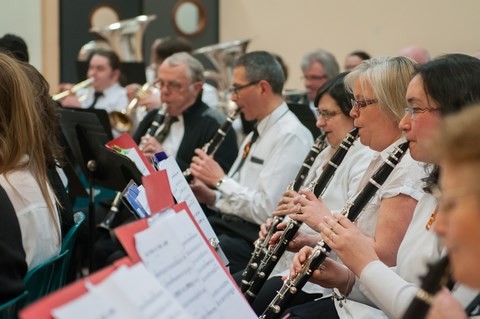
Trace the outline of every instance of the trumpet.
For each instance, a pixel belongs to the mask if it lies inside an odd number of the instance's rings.
[[[121,133],[131,132],[133,126],[133,122],[132,117],[133,113],[139,106],[139,100],[147,94],[152,86],[148,81],[137,91],[135,96],[124,110],[120,111],[113,111],[109,113],[109,118],[111,127],[115,130]]]
[[[88,87],[93,84],[95,78],[91,77],[74,85],[69,89],[61,92],[52,96],[53,101],[59,101],[71,94],[75,94],[78,90]]]

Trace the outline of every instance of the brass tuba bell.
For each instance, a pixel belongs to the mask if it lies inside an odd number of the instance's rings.
[[[249,39],[243,39],[206,46],[198,49],[193,52],[195,54],[204,55],[213,65],[216,69],[215,71],[209,70],[205,71],[205,78],[212,80],[216,83],[219,101],[219,108],[226,114],[230,114],[234,107],[229,105],[230,98],[229,94],[229,90],[232,84],[233,71],[233,67],[235,60],[245,53],[248,45],[251,40]]]

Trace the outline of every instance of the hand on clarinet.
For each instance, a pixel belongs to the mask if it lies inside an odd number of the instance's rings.
[[[349,267],[358,277],[365,267],[371,262],[379,259],[375,251],[373,238],[367,236],[362,233],[354,223],[353,223],[346,217],[341,214],[335,214],[332,216],[325,216],[319,227],[321,232],[321,235],[326,244],[331,248],[347,267]]]
[[[315,245],[320,239],[319,235],[308,234],[301,231],[297,231],[292,240],[288,243],[287,250],[291,252],[298,252],[302,247],[307,246],[314,247]],[[279,239],[283,235],[283,230],[281,230],[273,234],[270,240],[269,244],[272,246],[276,245]],[[287,224],[286,222],[281,222],[276,229],[284,229]]]
[[[196,149],[195,152],[196,156],[192,157],[192,162],[190,168],[193,176],[201,181],[210,187],[215,187],[216,183],[222,178],[226,175],[220,165],[214,160],[212,156],[207,155],[204,151],[200,149]]]
[[[442,319],[453,318],[464,319],[468,318],[461,304],[452,296],[450,291],[446,288],[444,286],[435,296],[433,303],[430,308],[427,314],[426,319]]]
[[[330,210],[324,205],[323,201],[315,196],[310,190],[304,189],[299,192],[299,195],[304,195],[295,197],[294,202],[294,207],[291,211],[290,218],[297,221],[300,221],[306,224],[315,231],[320,232],[319,226],[324,216],[331,216]]]
[[[211,206],[215,203],[216,196],[215,191],[209,188],[206,184],[199,180],[195,178],[190,182],[190,186],[199,203],[204,204]]]
[[[354,274],[345,266],[335,261],[330,258],[326,258],[322,265],[312,273],[312,275],[309,281],[316,284],[320,285],[325,288],[337,288],[341,291],[345,291],[348,286],[353,286],[353,280]],[[310,247],[303,247],[294,257],[290,272],[290,278],[294,278],[301,272],[303,265],[314,249]]]
[[[147,158],[151,158],[153,157],[155,153],[160,152],[164,150],[162,145],[159,143],[157,139],[151,136],[143,136],[141,139],[141,150],[143,153]]]
[[[289,190],[284,193],[275,210],[272,214],[275,216],[284,216],[290,214],[291,214],[292,210],[295,206],[294,201],[299,195],[298,193],[292,190]]]

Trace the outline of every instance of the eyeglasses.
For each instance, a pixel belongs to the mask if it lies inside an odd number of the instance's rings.
[[[373,99],[359,100],[351,99],[351,103],[354,110],[359,111],[360,108],[363,108],[369,105],[373,104],[378,103],[378,101],[377,99]]]
[[[232,95],[232,93],[236,96],[238,97],[239,95],[239,91],[240,91],[248,87],[258,84],[261,81],[255,81],[248,83],[244,85],[238,86],[233,86],[233,87],[229,89],[229,91]]]
[[[165,88],[170,91],[180,91],[184,86],[184,85],[178,82],[173,81],[171,82],[166,82],[159,80],[154,83],[154,86],[159,89]]]
[[[339,111],[333,111],[321,110],[315,109],[315,114],[316,112],[317,117],[321,117],[326,121],[327,121],[339,114],[343,112]]]
[[[409,114],[411,119],[413,120],[415,118],[415,114],[418,114],[428,112],[435,112],[440,110],[437,108],[424,108],[410,107],[406,107],[405,110],[405,112]]]
[[[320,81],[328,78],[328,76],[324,74],[324,75],[319,76],[317,75],[307,76],[305,75],[301,77],[301,80],[316,81]]]

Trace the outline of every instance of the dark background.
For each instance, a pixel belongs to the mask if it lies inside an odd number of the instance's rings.
[[[80,48],[89,41],[103,39],[96,34],[89,32],[90,26],[90,16],[98,6],[109,6],[116,10],[121,20],[130,19],[142,14],[149,15],[154,14],[158,17],[149,23],[144,34],[143,49],[144,61],[148,64],[151,45],[154,39],[169,36],[183,36],[190,40],[194,48],[199,48],[208,45],[218,43],[218,10],[218,0],[200,0],[206,11],[206,25],[204,31],[197,35],[187,36],[179,34],[175,29],[173,22],[173,9],[178,0],[139,0],[135,1],[129,0],[84,0],[80,1],[60,0],[60,57],[61,61],[60,68],[60,82],[76,83],[85,78],[86,74],[78,74],[76,61]]]

